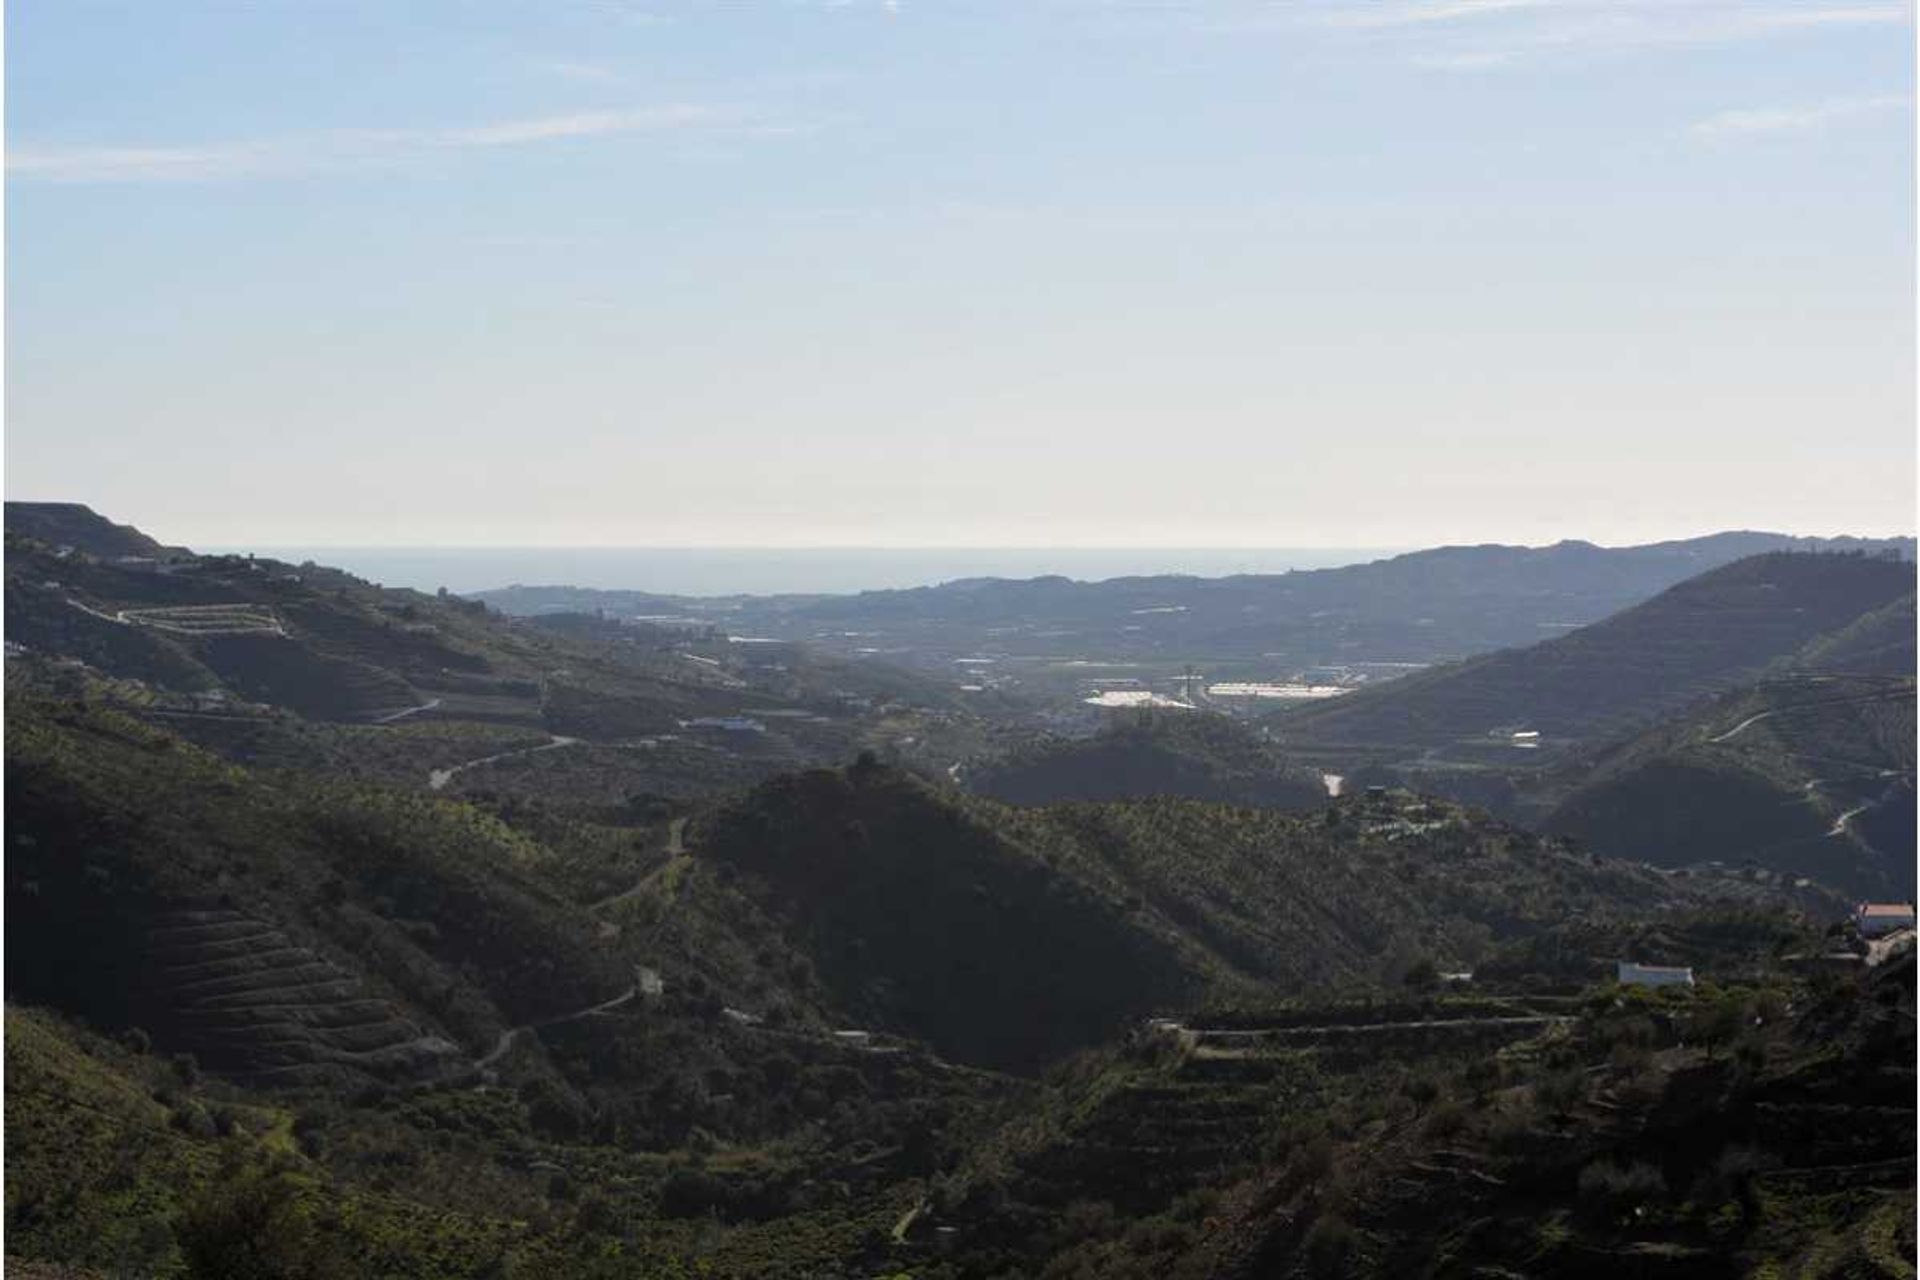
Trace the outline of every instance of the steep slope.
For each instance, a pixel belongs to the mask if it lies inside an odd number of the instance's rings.
[[[1372,1276],[1806,1276],[1820,1280],[1907,1275],[1913,1254],[1913,953],[1808,978],[1780,956],[1818,942],[1817,926],[1775,911],[1668,914],[1659,931],[1679,936],[1703,983],[1654,991],[1590,981],[1574,995],[1471,990],[1339,1000],[1308,998],[1271,1008],[1221,1009],[1153,1026],[1057,1071],[1016,1119],[979,1142],[915,1223],[922,1260],[943,1254],[962,1275],[1100,1276],[1103,1280]]]
[[[475,602],[377,586],[323,566],[178,551],[129,561],[50,543],[26,531],[65,532],[33,506],[10,508],[5,600],[8,652],[46,674],[74,661],[122,686],[122,705],[241,762],[332,768],[363,751],[422,787],[438,772],[500,754],[480,749],[450,760],[426,753],[404,768],[406,734],[368,735],[356,729],[455,724],[481,735],[516,731],[594,744],[593,750],[548,757],[515,752],[487,773],[490,788],[515,787],[535,759],[560,791],[602,806],[636,796],[697,797],[720,793],[789,768],[846,760],[869,741],[928,739],[934,722],[965,739],[974,713],[959,707],[949,686],[876,664],[821,657],[793,644],[734,644],[724,634],[576,616],[527,622],[504,617]],[[89,524],[115,529],[88,512]]]
[[[1507,748],[1507,736],[1520,731],[1538,735],[1522,741],[1541,749],[1557,750],[1626,733],[1696,698],[1754,678],[1771,665],[1792,659],[1809,644],[1913,593],[1914,570],[1910,562],[1851,555],[1767,554],[1704,573],[1641,605],[1558,638],[1435,670],[1277,718],[1275,725],[1294,746],[1483,751]]]
[[[1347,802],[1314,816],[1170,800],[1021,809],[941,793],[905,774],[871,764],[779,780],[712,817],[696,834],[703,854],[741,873],[741,886],[811,958],[833,998],[868,1025],[925,1037],[945,1054],[1020,1067],[1109,1033],[1127,1017],[1191,1002],[1207,990],[1325,984],[1395,975],[1418,954],[1468,963],[1494,942],[1545,928],[1576,912],[1599,918],[1680,902],[1687,892],[1661,876],[1620,864],[1601,866],[1547,842],[1448,806],[1405,798]]]
[[[1575,836],[1598,852],[1677,866],[1717,861],[1759,864],[1791,875],[1806,875],[1859,897],[1908,897],[1913,891],[1915,686],[1911,677],[1809,676],[1774,678],[1727,694],[1607,749],[1584,754],[1523,787],[1521,801],[1545,829]]]
[[[6,768],[9,997],[78,1012],[106,1026],[137,1026],[234,1077],[337,1080],[361,1076],[418,1078],[461,1065],[506,1025],[603,998],[622,989],[626,966],[595,942],[595,926],[530,875],[544,851],[463,806],[335,784],[263,781],[111,710],[10,696]]]
[[[1812,641],[1797,657],[1794,665],[1808,669],[1869,675],[1912,676],[1916,670],[1916,628],[1915,595],[1911,594],[1864,615],[1840,630]]]
[[[125,557],[158,559],[184,553],[181,548],[167,547],[130,525],[115,525],[84,504],[78,503],[6,501],[3,508],[6,531],[47,544],[106,559]]]
[[[1202,713],[1158,714],[1146,712],[1113,724],[1090,738],[1043,740],[968,769],[966,786],[976,793],[1010,803],[1027,805],[1167,796],[1253,806],[1308,807],[1325,800],[1325,789],[1318,774],[1292,761],[1248,728],[1226,717]]]
[[[1203,1244],[1193,1275],[1225,1280],[1347,1272],[1385,1275],[1722,1276],[1896,1277],[1912,1272],[1914,1193],[1914,967],[1911,952],[1896,961],[1806,993],[1790,1014],[1780,988],[1719,991],[1658,1005],[1644,1000],[1596,1002],[1567,1035],[1538,1044],[1528,1059],[1506,1054],[1491,1076],[1504,1090],[1453,1086],[1471,1100],[1412,1124],[1354,1133],[1317,1162],[1299,1158],[1227,1197],[1220,1231]],[[1715,1043],[1738,1037],[1735,1053],[1716,1053]]]

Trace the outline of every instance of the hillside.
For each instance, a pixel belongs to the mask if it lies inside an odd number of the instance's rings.
[[[1028,744],[1019,700],[779,640],[578,614],[507,620],[471,602],[386,590],[318,566],[177,554],[145,566],[8,532],[7,1266],[70,1264],[103,1275],[723,1277],[1318,1274],[1347,1259],[1395,1273],[1522,1267],[1530,1247],[1560,1266],[1697,1261],[1718,1244],[1747,1263],[1841,1260],[1859,1276],[1905,1247],[1889,1209],[1913,1180],[1884,1137],[1912,1120],[1892,1099],[1912,992],[1867,969],[1803,856],[1662,874],[1588,833],[1580,844],[1400,789],[1333,798],[1266,738],[1206,713],[1122,720],[1093,738]],[[1648,796],[1698,793],[1677,771],[1702,760],[1771,797],[1813,779],[1812,821],[1842,818],[1835,872],[1871,869],[1896,801],[1840,813],[1911,773],[1912,682],[1846,671],[1898,658],[1898,599],[1798,644],[1796,671],[1705,704],[1528,797],[1594,816],[1647,818]],[[1703,989],[1639,1003],[1605,984],[1615,957],[1697,965]],[[1638,1208],[1655,1148],[1684,1203],[1649,1220],[1605,1213]],[[1736,653],[1787,643],[1765,608],[1746,609]],[[1020,805],[947,786],[948,761],[990,759],[978,776]],[[1843,615],[1866,585],[1839,602],[1780,578],[1792,608]],[[1433,1214],[1471,1229],[1435,1236]]]
[[[1916,628],[1915,595],[1909,595],[1865,614],[1842,629],[1816,639],[1797,656],[1793,665],[1807,669],[1860,674],[1912,677],[1916,670]]]
[[[1014,804],[1027,805],[1167,796],[1261,807],[1310,807],[1325,801],[1326,790],[1318,774],[1289,759],[1254,732],[1225,716],[1185,712],[1162,714],[1143,712],[1117,721],[1089,738],[1047,738],[967,767],[964,782],[975,793]]]
[[[1155,1025],[1057,1072],[1018,1118],[981,1142],[955,1175],[938,1183],[915,1227],[923,1249],[957,1258],[953,1274],[1250,1280],[1254,1277],[1596,1275],[1887,1277],[1904,1275],[1912,1257],[1913,953],[1808,980],[1778,958],[1814,940],[1803,922],[1762,912],[1671,916],[1657,934],[1593,940],[1648,959],[1692,961],[1704,981],[1697,988],[1627,989],[1601,979],[1551,995],[1473,988],[1215,1010]]]
[[[1913,894],[1915,689],[1912,677],[1808,676],[1772,678],[1724,695],[1614,746],[1582,756],[1524,785],[1518,799],[1545,829],[1573,836],[1598,852],[1678,867],[1716,861],[1757,864],[1791,875],[1807,875],[1861,898],[1908,897]]]
[[[1468,965],[1496,943],[1548,928],[1572,912],[1605,919],[1686,901],[1693,890],[1626,864],[1599,865],[1562,847],[1454,808],[1408,797],[1348,801],[1313,815],[1166,800],[1021,809],[947,794],[881,765],[776,780],[699,825],[697,839],[706,856],[741,873],[740,885],[808,955],[834,1000],[870,1026],[921,1036],[950,1057],[1021,1067],[1111,1033],[1128,1018],[1192,1002],[1211,989],[1318,986],[1395,977],[1419,956]]]
[[[564,764],[562,790],[601,804],[640,795],[684,800],[750,784],[785,769],[849,758],[860,745],[933,735],[948,722],[962,738],[976,711],[957,707],[950,688],[881,664],[814,654],[799,645],[738,645],[711,631],[620,624],[593,617],[512,620],[463,599],[379,587],[330,568],[169,550],[164,559],[127,560],[54,545],[39,536],[72,533],[68,508],[10,503],[4,626],[14,666],[52,676],[70,660],[120,685],[125,707],[242,762],[363,771],[370,763],[425,786],[433,771],[485,760],[484,749],[448,759],[429,749],[410,759],[403,748],[425,724],[534,747],[551,735],[600,748],[543,762],[549,783]],[[119,529],[80,508],[95,531]],[[494,768],[493,783],[515,785],[508,769]],[[119,528],[126,537],[146,548],[145,535]],[[106,533],[88,544],[112,549]]]
[[[1774,664],[1790,661],[1813,641],[1849,627],[1913,593],[1914,569],[1908,562],[1866,556],[1775,554],[1749,558],[1690,579],[1646,602],[1561,637],[1418,674],[1382,687],[1284,714],[1272,721],[1279,735],[1295,750],[1461,751],[1477,758],[1488,752],[1514,757],[1513,743],[1550,753],[1628,733],[1701,697],[1753,679]]]
[[[184,553],[182,548],[167,547],[130,525],[115,525],[86,505],[78,503],[6,501],[3,508],[6,531],[58,548],[63,547],[105,560],[126,557],[163,559]]]
[[[110,1026],[139,1026],[166,1044],[236,1078],[351,1079],[428,1076],[467,1066],[502,1028],[550,1010],[576,1007],[619,991],[626,970],[593,941],[593,928],[536,875],[541,851],[505,827],[460,806],[327,782],[272,786],[112,709],[12,696],[7,747],[9,986],[12,999],[57,1006]]]

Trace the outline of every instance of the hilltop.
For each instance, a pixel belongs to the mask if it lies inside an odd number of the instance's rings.
[[[118,685],[124,707],[241,761],[405,776],[424,786],[432,774],[561,741],[581,743],[583,750],[542,760],[548,780],[588,804],[646,795],[678,801],[749,783],[788,768],[847,757],[885,722],[964,720],[949,689],[882,663],[831,658],[791,645],[741,645],[707,628],[668,628],[578,616],[515,620],[458,597],[384,588],[325,566],[165,549],[165,556],[105,554],[127,546],[153,551],[159,544],[78,508],[10,503],[4,627],[18,677],[37,672],[43,689],[72,661]],[[75,533],[76,522],[94,531],[91,551],[46,540]],[[484,775],[449,771],[468,787]]]
[[[1085,738],[1046,737],[967,768],[966,787],[981,795],[1022,805],[1167,796],[1251,806],[1311,807],[1325,800],[1325,788],[1318,774],[1286,756],[1252,729],[1223,716],[1204,712],[1157,713],[1145,711],[1128,716]]]
[[[165,559],[188,554],[184,548],[165,546],[133,526],[114,524],[82,503],[6,501],[3,508],[6,532],[42,542],[56,549],[64,548],[104,559]]]

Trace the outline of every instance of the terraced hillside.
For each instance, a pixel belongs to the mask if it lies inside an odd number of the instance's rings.
[[[1663,909],[1687,900],[1696,890],[1627,863],[1598,864],[1563,847],[1450,806],[1407,796],[1348,800],[1310,814],[1170,800],[1017,808],[943,793],[910,776],[868,762],[842,772],[818,771],[773,782],[697,825],[694,841],[707,857],[738,870],[743,888],[811,958],[829,992],[863,1024],[924,1037],[949,1057],[1021,1065],[1108,1034],[1130,1016],[1188,1003],[1211,986],[1302,986],[1393,978],[1419,955],[1468,964],[1500,940],[1536,933],[1576,913],[1596,919]]]
[[[1837,985],[1789,1016],[1779,1000],[1717,994],[1696,1014],[1691,999],[1668,1004],[1681,1026],[1725,1003],[1750,1016],[1738,1060],[1646,1028],[1646,1001],[1624,1001],[1588,1012],[1563,1040],[1541,1042],[1538,1075],[1521,1091],[1498,1084],[1528,1073],[1510,1060],[1483,1080],[1481,1097],[1437,1125],[1437,1109],[1418,1125],[1359,1135],[1332,1153],[1332,1191],[1312,1186],[1303,1162],[1249,1183],[1228,1200],[1229,1225],[1212,1241],[1210,1265],[1194,1274],[1226,1278],[1317,1271],[1331,1258],[1383,1274],[1483,1274],[1523,1267],[1540,1274],[1900,1276],[1911,1270],[1913,1251],[1913,964],[1907,959]]]
[[[949,686],[869,662],[826,658],[789,644],[734,644],[724,633],[576,616],[514,621],[457,597],[387,589],[321,566],[165,549],[166,555],[123,558],[50,543],[28,532],[49,527],[29,505],[8,535],[6,633],[12,649],[45,666],[73,661],[122,686],[122,703],[245,763],[366,770],[399,754],[344,727],[434,723],[550,733],[599,745],[579,755],[558,790],[600,807],[638,795],[694,800],[762,779],[780,770],[849,758],[862,744],[936,742],[949,722],[965,740],[975,713],[959,707]],[[424,759],[405,772],[424,785],[434,771],[485,758],[478,750],[463,760]],[[500,786],[533,790],[536,780],[495,777]],[[346,758],[364,748],[371,761]]]
[[[141,1002],[156,1013],[152,1027],[165,1041],[194,1053],[202,1065],[238,1080],[273,1085],[338,1084],[344,1074],[395,1082],[429,1079],[470,1066],[472,1061],[452,1040],[426,1033],[406,1019],[392,1001],[372,994],[364,981],[293,940],[269,922],[232,909],[204,906],[162,912],[148,931],[140,967],[149,995]]]
[[[596,925],[537,874],[548,851],[464,806],[336,783],[266,782],[110,709],[10,697],[7,766],[10,991],[17,999],[53,1005],[115,1026],[139,1026],[239,1077],[416,1076],[455,1066],[462,1048],[476,1054],[507,1025],[590,1004],[628,986],[631,958],[606,945]]]
[[[1646,603],[1558,638],[1427,672],[1333,701],[1283,714],[1272,723],[1295,751],[1422,754],[1446,750],[1477,761],[1503,757],[1522,768],[1515,744],[1542,752],[1563,751],[1625,735],[1698,699],[1749,682],[1775,664],[1791,661],[1809,645],[1913,594],[1915,568],[1908,562],[1863,556],[1772,554],[1742,560],[1675,586]]]
[[[1236,1280],[1260,1276],[1419,1275],[1904,1276],[1913,1258],[1913,953],[1806,987],[1764,959],[1783,938],[1807,936],[1804,925],[1748,919],[1759,952],[1736,951],[1762,963],[1741,981],[1654,993],[1601,985],[1563,996],[1461,995],[1345,1003],[1302,1001],[1282,1012],[1233,1015],[1225,1025],[1158,1023],[1056,1075],[1023,1116],[983,1142],[915,1222],[918,1238],[974,1275],[1023,1265],[1048,1275]]]

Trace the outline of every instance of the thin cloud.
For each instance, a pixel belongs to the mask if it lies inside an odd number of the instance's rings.
[[[1619,53],[1650,49],[1714,45],[1827,30],[1911,24],[1913,11],[1907,3],[1822,3],[1818,0],[1401,0],[1373,5],[1355,0],[1310,0],[1294,10],[1269,10],[1228,26],[1238,29],[1314,28],[1398,53],[1413,65],[1440,70],[1479,71],[1543,56]]]
[[[1424,3],[1401,4],[1386,8],[1357,8],[1326,14],[1322,20],[1328,26],[1355,28],[1391,28],[1455,22],[1515,11],[1540,8],[1550,0],[1429,0]]]
[[[1722,111],[1693,124],[1688,131],[1697,137],[1712,140],[1754,136],[1811,133],[1841,121],[1911,108],[1912,98],[1896,95],[1830,99],[1819,103],[1796,106]]]
[[[796,131],[796,126],[763,120],[736,109],[686,103],[528,118],[456,129],[336,130],[259,140],[244,140],[189,146],[20,146],[8,148],[6,167],[11,176],[65,182],[179,181],[268,176],[294,176],[368,164],[393,163],[439,153],[533,145],[585,138],[695,131],[735,132],[748,136],[775,136]]]
[[[1471,50],[1449,53],[1416,54],[1409,59],[1414,66],[1432,70],[1473,73],[1494,70],[1510,66],[1516,61],[1516,55],[1511,50]]]
[[[597,64],[563,60],[540,63],[540,69],[553,75],[578,82],[600,84],[615,84],[624,82],[625,77],[609,67]]]

